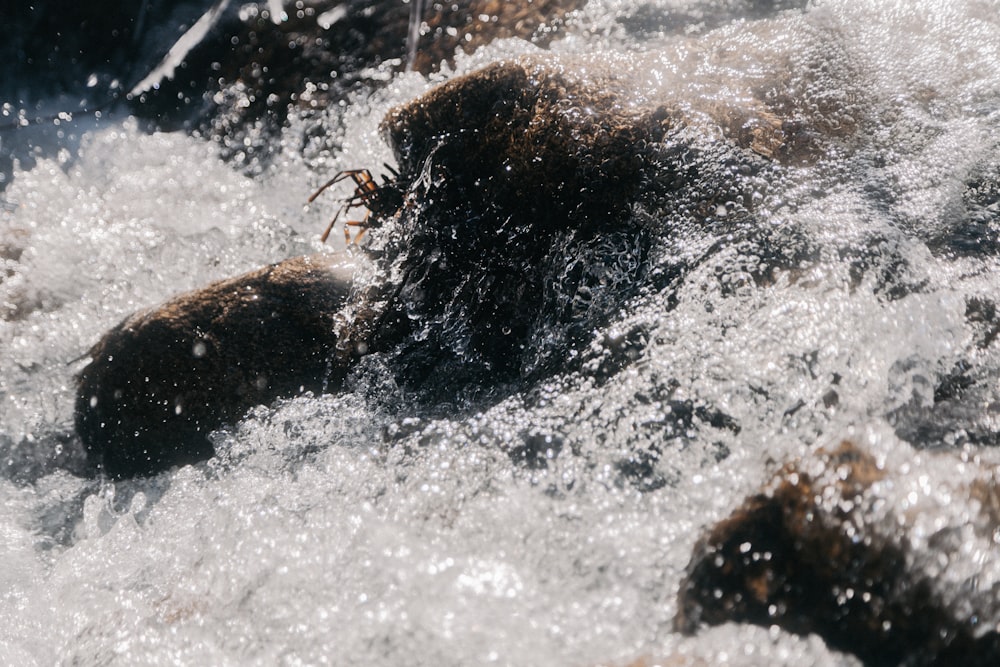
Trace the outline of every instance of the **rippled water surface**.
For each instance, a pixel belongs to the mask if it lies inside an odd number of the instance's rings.
[[[146,480],[114,483],[77,476],[81,449],[72,432],[73,380],[90,345],[129,313],[216,279],[320,248],[317,238],[335,205],[302,207],[309,194],[335,170],[393,161],[376,128],[386,111],[454,75],[537,48],[516,39],[494,43],[432,77],[393,73],[386,87],[326,113],[327,140],[316,141],[311,118],[291,118],[272,165],[253,176],[220,159],[213,144],[183,133],[148,132],[120,113],[0,135],[17,156],[0,214],[0,487],[0,664],[169,664],[572,665],[623,664],[642,656],[697,656],[713,664],[853,664],[854,659],[829,651],[818,638],[730,624],[685,639],[672,631],[678,584],[699,534],[767,480],[775,464],[844,438],[854,438],[904,472],[893,497],[946,504],[941,490],[963,484],[963,466],[935,466],[933,457],[953,449],[983,463],[1000,463],[997,329],[974,306],[1000,301],[1000,6],[993,2],[821,2],[763,17],[737,3],[607,1],[574,12],[554,53],[633,76],[635,99],[667,99],[690,114],[692,143],[711,142],[714,110],[773,92],[801,101],[797,114],[830,139],[820,154],[763,171],[754,199],[753,234],[715,233],[733,207],[720,206],[707,226],[693,228],[682,212],[660,214],[650,267],[703,256],[678,283],[645,285],[583,351],[584,363],[471,413],[414,406],[378,357],[364,360],[341,395],[306,396],[259,408],[215,436],[217,457]],[[997,552],[974,544],[944,581],[956,597],[970,581],[1000,580]],[[945,394],[956,381],[966,388],[960,401]]]

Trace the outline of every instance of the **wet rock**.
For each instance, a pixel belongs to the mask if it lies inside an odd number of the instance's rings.
[[[540,58],[499,63],[453,80],[388,114],[382,129],[397,158],[400,176],[387,187],[397,189],[403,206],[391,216],[375,216],[367,247],[384,275],[399,277],[366,297],[383,310],[371,342],[373,351],[393,351],[404,384],[445,387],[493,386],[546,373],[565,361],[567,349],[584,340],[638,288],[651,234],[629,214],[656,146],[670,127],[663,109],[627,107],[613,74],[601,77]],[[447,374],[448,383],[430,380]]]
[[[399,174],[380,186],[365,247],[389,281],[364,297],[380,315],[370,320],[378,326],[363,335],[373,351],[393,353],[400,382],[411,387],[437,386],[467,391],[527,381],[560,370],[644,284],[652,240],[665,237],[664,221],[681,210],[695,226],[724,209],[723,236],[739,225],[753,226],[746,182],[785,153],[780,120],[762,103],[711,104],[695,110],[679,102],[669,90],[639,93],[633,60],[533,57],[500,62],[448,82],[387,114],[381,129],[396,158]],[[383,200],[401,203],[395,211],[381,206]]]
[[[633,80],[612,68],[588,68],[584,61],[537,58],[526,58],[493,64],[440,85],[414,101],[390,111],[381,128],[397,159],[400,173],[418,176],[429,166],[439,172],[430,174],[431,181],[446,180],[446,185],[507,212],[517,209],[537,220],[540,227],[595,222],[619,212],[622,204],[632,199],[641,182],[639,178],[655,142],[662,141],[669,126],[668,110],[659,106],[634,108],[627,105]]]
[[[872,665],[968,664],[991,665],[1000,662],[1000,638],[989,620],[996,611],[988,589],[977,596],[978,586],[973,580],[961,585],[959,596],[942,584],[950,571],[963,572],[964,559],[974,558],[978,548],[993,552],[992,536],[998,525],[989,508],[996,508],[996,477],[988,471],[970,486],[954,489],[943,483],[939,493],[914,492],[904,495],[905,502],[893,504],[892,488],[905,485],[896,472],[856,445],[845,441],[832,450],[821,452],[816,458],[787,465],[762,492],[747,499],[734,514],[712,527],[696,548],[680,589],[677,629],[691,634],[701,626],[737,622],[779,626],[798,635],[819,634],[832,648],[850,652]],[[985,509],[970,516],[957,511],[948,499],[966,503],[971,496]],[[952,459],[948,465],[965,465]]]
[[[539,47],[546,47],[561,35],[561,29],[567,15],[585,5],[587,0],[534,0],[530,2],[507,2],[503,0],[474,0],[463,3],[429,3],[421,23],[427,30],[421,29],[411,66],[416,71],[428,73],[439,68],[442,63],[451,62],[459,49],[468,54],[497,39],[516,38],[528,40]]]
[[[90,464],[115,478],[154,474],[170,467],[209,458],[213,451],[207,435],[224,423],[239,419],[250,407],[307,391],[318,392],[339,389],[346,368],[334,360],[337,341],[335,314],[349,295],[349,283],[326,256],[298,257],[176,297],[162,306],[132,315],[104,336],[90,351],[92,361],[79,373],[76,406],[76,429],[85,444]]]
[[[385,354],[400,383],[423,394],[428,404],[460,399],[468,401],[515,381],[554,372],[574,345],[581,344],[638,288],[651,235],[628,215],[654,144],[669,127],[662,109],[624,107],[612,77],[577,76],[539,60],[499,64],[453,81],[390,113],[383,126],[400,163],[399,180],[386,185],[403,205],[367,247],[379,270],[377,283],[346,304],[347,288],[324,270],[293,262],[212,286],[125,321],[92,350],[94,362],[80,374],[76,425],[95,463],[114,476],[145,474],[212,455],[206,434],[256,404],[303,390],[335,389],[360,350]],[[341,341],[332,332],[332,320],[349,321]],[[373,227],[389,220],[374,216]],[[246,294],[234,304],[230,295]]]
[[[584,4],[584,0],[541,0],[530,3],[477,0],[455,4],[426,3],[413,53],[406,52],[412,4],[389,0],[304,0],[285,4],[280,16],[273,15],[271,2],[234,4],[223,11],[206,34],[174,63],[168,59],[130,93],[132,111],[154,119],[162,127],[185,125],[215,138],[239,161],[252,162],[269,149],[267,139],[282,126],[290,109],[321,110],[364,87],[380,86],[381,77],[371,75],[374,69],[386,64],[397,72],[408,66],[424,74],[435,70],[460,49],[469,52],[498,38],[518,37],[545,47],[557,35],[564,15]]]

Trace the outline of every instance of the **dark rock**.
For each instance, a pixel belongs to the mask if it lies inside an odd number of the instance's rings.
[[[153,118],[160,127],[184,125],[212,136],[240,161],[251,161],[262,156],[248,154],[248,150],[258,153],[268,150],[267,138],[282,126],[290,109],[322,110],[361,88],[380,85],[369,71],[385,64],[400,72],[406,65],[424,74],[435,70],[461,49],[469,52],[498,38],[517,37],[545,46],[558,35],[562,16],[583,4],[584,0],[541,0],[531,3],[476,0],[455,4],[426,3],[422,19],[423,27],[412,54],[406,53],[412,5],[394,0],[307,0],[285,6],[283,16],[273,16],[268,3],[233,4],[217,19],[211,30],[176,63],[142,83],[130,97],[134,113]],[[257,132],[263,136],[244,140]]]
[[[401,278],[367,296],[383,310],[371,349],[397,352],[400,378],[405,384],[460,387],[491,386],[544,374],[563,363],[567,350],[583,341],[631,296],[640,283],[651,233],[629,214],[657,145],[671,126],[661,108],[634,108],[622,103],[624,92],[615,74],[578,76],[566,64],[540,59],[522,59],[493,65],[447,83],[388,114],[382,129],[398,160],[399,176],[390,186],[404,194],[402,207],[392,216],[374,216],[367,248],[386,274]],[[427,380],[447,375],[446,384]]]
[[[473,204],[531,216],[530,224],[551,232],[553,226],[603,222],[633,198],[655,142],[662,141],[670,124],[667,109],[626,106],[632,79],[612,69],[577,68],[578,62],[539,58],[526,58],[497,63],[439,86],[414,101],[390,111],[381,128],[397,159],[400,173],[419,177],[427,166],[435,168],[448,187],[474,198]]]
[[[727,213],[716,232],[730,243],[735,226],[753,227],[747,181],[786,154],[781,120],[761,102],[707,103],[706,109],[685,110],[669,91],[636,93],[635,62],[578,58],[528,57],[499,62],[450,81],[389,112],[381,129],[396,158],[399,173],[378,187],[378,201],[371,208],[365,247],[389,280],[363,297],[378,312],[373,330],[361,333],[373,351],[393,353],[399,381],[410,388],[448,387],[467,397],[481,389],[524,382],[559,371],[645,284],[651,245],[671,235],[665,223],[675,215],[687,216],[692,230],[725,205]],[[691,126],[705,126],[704,143],[693,146]],[[683,269],[670,270],[669,286],[675,287]],[[637,358],[641,352],[633,345],[626,357]],[[383,200],[402,204],[387,211]]]
[[[459,49],[468,54],[497,39],[516,38],[528,40],[537,46],[546,47],[562,33],[560,29],[567,14],[584,6],[587,0],[534,0],[530,2],[510,2],[503,0],[473,0],[462,3],[429,3],[421,20],[427,27],[416,43],[412,69],[424,73],[436,70],[444,62],[450,63]]]
[[[92,464],[114,478],[154,474],[171,467],[208,458],[214,453],[207,434],[225,423],[238,419],[251,407],[307,391],[318,392],[339,389],[347,365],[337,359],[336,313],[348,296],[350,284],[337,274],[326,256],[295,258],[179,296],[161,307],[134,314],[105,335],[90,351],[92,362],[79,373],[75,424]]]
[[[833,648],[853,653],[869,665],[934,664],[995,665],[1000,661],[1000,642],[995,631],[977,625],[989,623],[971,598],[957,607],[949,603],[931,574],[917,567],[913,544],[903,527],[916,522],[914,514],[934,508],[891,508],[887,518],[877,519],[887,503],[884,494],[872,488],[890,474],[871,455],[846,441],[833,451],[822,453],[816,460],[786,466],[764,491],[749,498],[733,515],[714,526],[697,546],[680,589],[677,629],[693,634],[700,626],[737,622],[780,627],[799,635],[818,634]],[[932,562],[947,563],[961,548],[961,543],[949,546],[948,529],[942,528],[939,541],[932,537],[923,548],[940,549]],[[995,507],[996,490],[994,481],[982,481],[966,491],[987,507]],[[987,509],[978,528],[987,533],[997,525]],[[947,525],[946,515],[937,523]]]
[[[652,146],[669,126],[661,110],[621,107],[611,78],[584,81],[538,60],[500,64],[455,80],[390,113],[383,126],[400,162],[399,180],[383,186],[398,193],[399,211],[378,210],[371,224],[393,223],[365,237],[385,279],[346,304],[348,288],[325,271],[296,260],[180,297],[160,309],[128,318],[92,350],[94,362],[80,374],[76,426],[94,462],[114,477],[146,474],[213,454],[205,435],[224,422],[239,418],[248,407],[303,390],[335,390],[360,350],[383,353],[404,387],[423,391],[428,404],[473,399],[509,382],[553,372],[572,346],[582,343],[637,290],[650,235],[627,216]],[[335,316],[350,322],[341,341],[333,333],[333,321]],[[255,296],[232,303],[233,292]]]

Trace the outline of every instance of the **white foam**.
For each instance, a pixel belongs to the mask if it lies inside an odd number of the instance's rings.
[[[933,394],[933,383],[969,352],[974,332],[964,318],[966,298],[996,293],[993,258],[948,258],[928,252],[926,238],[947,229],[966,180],[997,154],[1000,31],[987,3],[819,2],[806,13],[727,25],[700,37],[666,34],[624,44],[619,20],[642,2],[590,2],[557,52],[575,55],[615,47],[622,63],[660,64],[642,94],[666,93],[696,108],[774,77],[808,97],[849,101],[861,124],[859,146],[832,151],[813,165],[787,170],[771,190],[761,217],[779,239],[800,232],[820,247],[820,258],[761,287],[749,280],[738,248],[717,255],[687,278],[671,311],[657,294],[637,300],[613,327],[646,326],[650,343],[640,360],[599,387],[575,377],[554,379],[534,397],[513,396],[479,415],[445,418],[392,414],[404,397],[373,358],[345,396],[305,397],[258,410],[219,438],[218,460],[144,481],[99,486],[54,473],[28,486],[0,482],[4,506],[0,662],[147,664],[434,664],[587,665],[661,655],[693,656],[715,664],[853,664],[818,641],[758,628],[724,626],[687,639],[672,632],[677,585],[699,533],[767,479],[771,463],[843,437],[854,436],[893,461],[902,479],[889,496],[900,503],[914,492],[940,516],[964,516],[934,489],[958,487],[975,474],[955,462],[942,472],[893,435],[883,415]],[[25,254],[0,291],[38,304],[24,319],[0,322],[0,435],[17,442],[70,427],[74,359],[122,316],[197,285],[310,250],[336,204],[301,207],[311,190],[335,171],[393,161],[376,128],[387,109],[424,91],[432,84],[409,72],[342,112],[341,149],[319,146],[304,160],[293,149],[258,180],[241,176],[215,157],[211,147],[179,134],[142,133],[131,120],[107,119],[74,150],[17,171],[3,197],[18,208],[1,213],[4,232],[26,230]],[[889,250],[904,260],[897,271],[920,290],[891,299],[877,292],[877,268],[855,280],[836,251],[879,237],[887,244],[874,264],[887,267]],[[733,416],[741,432],[701,425],[671,436],[668,399],[638,399],[676,379],[672,400],[688,399]],[[624,481],[615,466],[622,456],[656,444],[665,454],[651,469],[667,484],[646,494]],[[955,593],[977,575],[992,583],[1000,576],[996,557],[976,541],[941,585]],[[436,80],[535,49],[513,39],[459,59]],[[527,468],[508,455],[531,434],[562,447],[545,467]],[[985,375],[999,371],[995,352],[976,352]],[[823,403],[831,389],[839,396],[835,407]],[[72,540],[53,537],[68,524]]]

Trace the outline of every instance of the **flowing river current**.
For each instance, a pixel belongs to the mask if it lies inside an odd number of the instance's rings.
[[[731,622],[686,636],[674,631],[678,588],[700,535],[763,485],[783,462],[850,438],[899,471],[885,497],[900,506],[934,503],[955,527],[977,507],[955,490],[983,467],[1000,465],[1000,355],[994,306],[1000,297],[1000,4],[986,0],[911,2],[827,0],[764,13],[762,3],[594,0],[565,16],[561,35],[544,52],[635,78],[636,96],[665,95],[691,114],[772,88],[804,101],[800,116],[830,136],[849,124],[851,133],[808,159],[774,166],[751,193],[755,234],[693,230],[681,215],[659,221],[646,275],[685,259],[685,277],[666,286],[649,278],[577,352],[585,361],[472,409],[413,402],[377,354],[357,365],[338,394],[306,395],[259,407],[214,434],[215,458],[148,478],[117,482],[80,475],[81,447],[73,428],[75,379],[92,344],[130,313],[190,289],[297,255],[327,251],[364,266],[363,252],[345,247],[338,230],[324,246],[318,238],[337,206],[334,196],[305,207],[306,198],[336,171],[396,162],[377,128],[384,115],[442,82],[504,59],[543,51],[520,39],[498,39],[427,77],[390,62],[358,76],[379,82],[321,113],[292,112],[281,131],[267,138],[270,161],[251,170],[237,150],[182,131],[151,130],[124,110],[58,116],[65,98],[45,99],[39,109],[53,118],[0,133],[2,152],[13,157],[0,198],[0,664],[36,665],[601,665],[672,655],[673,664],[858,665],[814,636]],[[988,626],[1000,624],[1000,553],[995,540],[971,540],[939,578],[944,597],[974,599]],[[17,104],[9,103],[1,120],[17,123]],[[710,217],[718,222],[734,211],[723,203]]]

